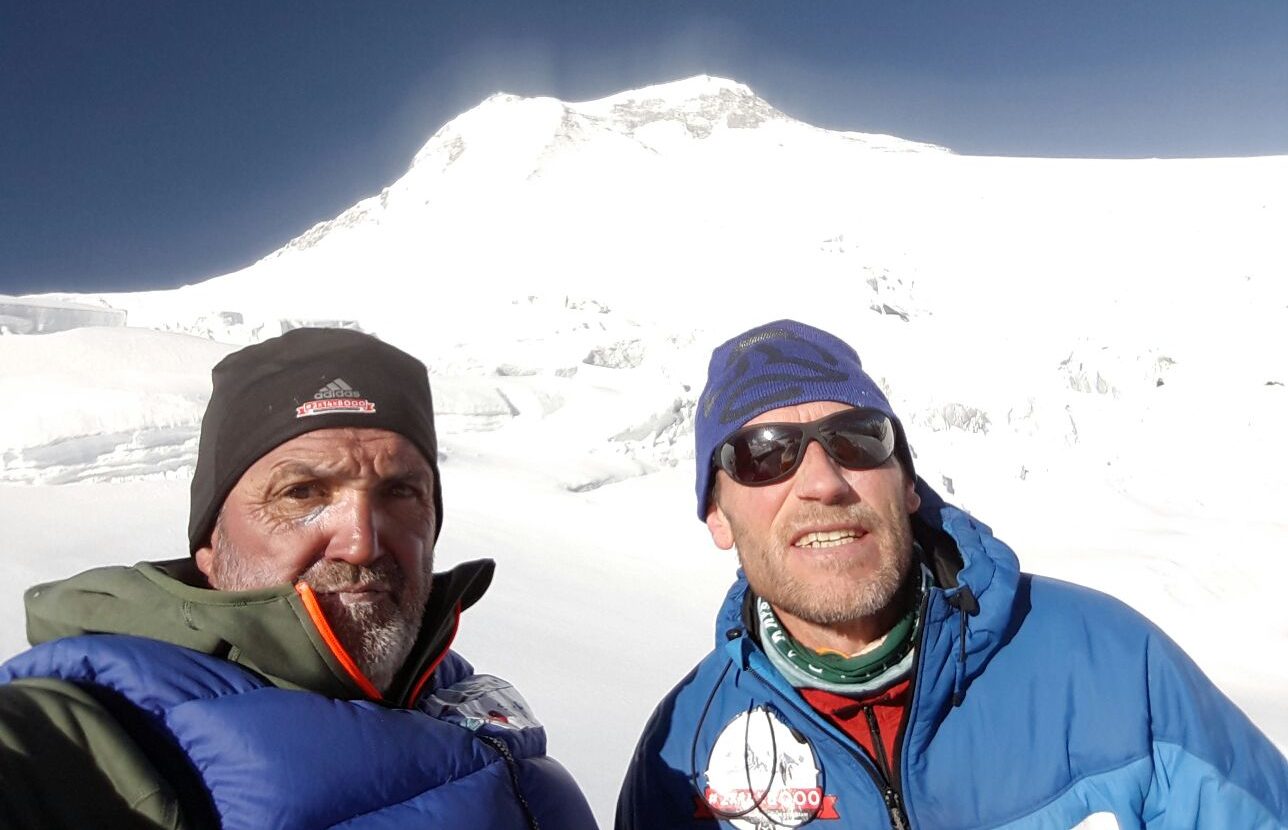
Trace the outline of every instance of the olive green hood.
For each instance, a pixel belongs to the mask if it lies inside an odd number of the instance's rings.
[[[304,600],[291,584],[241,593],[203,588],[204,579],[191,560],[181,560],[94,569],[61,581],[34,586],[25,593],[28,638],[32,645],[63,637],[105,633],[147,637],[219,657],[249,668],[280,687],[309,690],[340,699],[362,699],[368,697],[345,669],[310,616]],[[491,582],[495,563],[486,559],[464,563],[448,571],[435,574],[420,633],[407,660],[386,693],[384,702],[404,706],[423,675],[448,648],[454,635],[459,613],[479,600]]]

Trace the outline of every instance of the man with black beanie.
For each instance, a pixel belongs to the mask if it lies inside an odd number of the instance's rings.
[[[479,673],[449,647],[463,611],[482,598],[495,564],[485,559],[433,574],[433,552],[444,518],[429,378],[421,361],[367,334],[340,329],[300,329],[232,353],[215,366],[191,490],[189,558],[100,569],[26,592],[30,650],[0,666],[0,827],[365,827],[594,828],[587,801],[567,772],[545,753],[545,732],[513,686]]]

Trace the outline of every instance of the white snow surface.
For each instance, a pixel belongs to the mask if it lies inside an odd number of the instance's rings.
[[[655,702],[712,646],[714,613],[736,569],[733,555],[716,550],[694,512],[692,418],[711,348],[749,326],[788,316],[830,329],[854,345],[907,424],[920,474],[950,500],[972,511],[1018,551],[1024,569],[1085,584],[1122,598],[1164,627],[1281,748],[1288,747],[1288,620],[1277,579],[1288,542],[1288,241],[1288,157],[1182,160],[1060,160],[970,157],[892,137],[825,131],[789,118],[736,82],[702,76],[581,104],[497,94],[436,132],[400,180],[243,270],[173,291],[58,298],[128,309],[130,325],[0,340],[0,526],[10,549],[1,562],[0,657],[25,648],[21,589],[93,566],[183,555],[187,491],[212,364],[237,346],[280,333],[284,321],[351,321],[422,358],[432,371],[447,516],[437,555],[442,566],[485,555],[499,561],[494,589],[465,618],[457,646],[479,669],[515,680],[549,728],[551,752],[574,772],[606,827],[632,746]]]

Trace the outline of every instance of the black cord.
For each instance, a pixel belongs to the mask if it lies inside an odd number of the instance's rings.
[[[696,764],[692,766],[691,781],[695,791],[702,793],[703,799],[716,817],[722,819],[738,819],[759,812],[776,825],[782,826],[770,816],[762,808],[773,789],[774,782],[778,775],[777,737],[772,714],[768,706],[757,707],[750,703],[743,714],[745,718],[744,733],[744,771],[748,794],[754,794],[757,790],[753,785],[749,755],[750,743],[750,728],[753,715],[757,711],[761,712],[766,722],[771,740],[770,776],[763,789],[754,799],[751,805],[744,810],[733,812],[726,811],[712,804],[698,787]],[[691,759],[696,760],[696,732]]]
[[[481,734],[476,736],[482,741],[492,747],[497,753],[501,755],[507,767],[518,803],[527,820],[530,830],[540,830],[540,826],[534,813],[523,792],[516,761],[505,742],[500,738]]]

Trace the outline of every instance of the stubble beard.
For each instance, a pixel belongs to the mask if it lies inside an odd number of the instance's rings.
[[[854,574],[855,561],[822,558],[810,565],[816,577],[807,581],[796,576],[787,565],[789,543],[796,530],[786,529],[775,538],[757,537],[741,528],[730,517],[730,525],[739,559],[752,590],[775,607],[803,620],[819,625],[834,626],[870,617],[887,609],[897,598],[912,565],[912,539],[910,517],[904,512],[882,517],[875,509],[859,504],[838,512],[835,508],[797,517],[796,524],[803,527],[839,521],[867,528],[870,541],[875,543],[874,564],[861,575]]]
[[[408,580],[392,557],[386,556],[367,567],[336,560],[318,560],[294,580],[309,585],[318,596],[327,622],[345,650],[375,687],[385,692],[406,659],[420,630],[432,580],[432,553],[425,557],[422,572],[414,585]],[[242,554],[229,540],[227,534],[216,533],[209,583],[217,590],[239,591],[259,589],[281,584],[280,575],[271,573]],[[331,593],[338,587],[372,586],[389,592],[376,600],[345,604]]]

